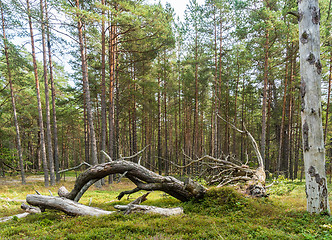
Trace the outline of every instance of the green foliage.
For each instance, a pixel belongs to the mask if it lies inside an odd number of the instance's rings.
[[[302,185],[305,184],[298,181],[293,181],[293,182],[283,176],[279,176],[277,180],[274,181],[273,189],[272,187],[269,191],[270,194],[277,195],[281,195],[279,196],[285,195],[291,193],[298,185]]]
[[[17,219],[4,223],[0,223],[0,234],[2,238],[9,239],[135,239],[329,239],[332,232],[332,217],[324,215],[312,215],[304,211],[305,206],[304,185],[296,182],[288,182],[289,185],[293,185],[294,191],[282,196],[271,193],[270,197],[265,199],[254,199],[245,197],[231,188],[211,188],[203,199],[182,203],[171,197],[166,197],[162,192],[154,192],[150,194],[145,204],[163,207],[175,207],[180,206],[184,208],[185,214],[181,216],[165,217],[154,215],[135,214],[125,215],[119,213],[101,217],[72,217],[60,212],[49,210],[40,214],[31,215],[22,219]],[[143,193],[137,193],[130,198],[119,201],[114,200],[116,195],[121,191],[128,188],[128,182],[109,186],[102,189],[89,189],[81,200],[82,204],[88,204],[91,198],[93,206],[109,210],[114,210],[112,206],[116,204],[126,204]],[[10,198],[21,198],[37,189],[43,194],[48,194],[48,190],[38,183],[27,187],[11,186],[0,186],[0,197],[6,196]],[[6,200],[0,200],[0,204],[9,206],[6,212],[0,211],[0,217],[16,214],[19,208],[19,203],[6,204]],[[57,187],[52,187],[51,191],[55,192]],[[65,184],[73,185],[72,181]],[[288,180],[283,180],[285,185]]]

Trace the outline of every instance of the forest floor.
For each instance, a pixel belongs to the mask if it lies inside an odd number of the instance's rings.
[[[119,213],[101,217],[73,217],[57,211],[50,210],[20,219],[15,218],[7,222],[0,223],[0,239],[332,239],[332,217],[324,215],[312,215],[305,212],[306,206],[304,182],[290,181],[284,179],[273,185],[269,190],[270,197],[259,199],[246,198],[239,194],[229,187],[220,189],[211,188],[204,199],[183,203],[161,192],[152,192],[144,204],[165,207],[183,207],[185,214],[178,216],[167,217],[156,215],[146,215],[138,213],[129,215]],[[20,208],[21,200],[24,200],[27,194],[34,194],[36,190],[45,195],[50,195],[49,190],[55,195],[59,187],[63,185],[69,190],[74,186],[75,174],[65,178],[67,180],[46,189],[43,185],[42,176],[27,178],[27,185],[19,185],[19,177],[0,178],[0,218],[24,212]],[[126,204],[144,193],[139,192],[119,201],[115,197],[123,190],[128,190],[134,187],[128,180],[124,179],[120,182],[105,186],[99,189],[92,187],[85,193],[80,202],[89,205],[107,210],[114,210],[113,205],[118,204]],[[332,184],[328,188],[332,190]]]

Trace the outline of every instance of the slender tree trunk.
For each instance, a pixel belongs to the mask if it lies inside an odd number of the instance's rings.
[[[14,87],[13,89],[11,70],[10,66],[8,49],[7,42],[5,27],[5,22],[3,8],[2,1],[0,1],[1,14],[2,22],[3,35],[4,49],[6,61],[8,78],[10,89],[11,99],[13,111],[15,130],[16,128],[16,138],[17,148],[19,159],[19,163],[21,174],[21,180],[22,184],[26,184],[24,168],[22,149],[21,144],[21,140],[19,126],[17,116],[15,99],[14,92]]]
[[[46,153],[45,142],[44,131],[43,120],[42,109],[40,93],[39,79],[38,78],[37,63],[35,53],[34,37],[33,33],[32,20],[30,8],[29,0],[26,1],[27,5],[27,9],[28,17],[30,32],[31,43],[32,53],[34,72],[36,87],[37,100],[38,108],[38,116],[39,124],[40,136],[41,156],[43,165],[45,186],[48,187],[49,185],[48,173],[48,169]]]
[[[167,103],[166,86],[166,77],[164,74],[164,89],[163,93],[164,97],[164,124],[165,144],[165,155],[164,157],[165,161],[164,165],[165,171],[165,175],[168,175],[169,173],[169,153],[168,142],[169,144],[168,137],[168,126],[167,109]],[[165,70],[164,68],[164,72],[165,74]],[[164,65],[165,67],[165,62]]]
[[[240,79],[240,66],[238,52],[237,50],[237,70],[236,87],[235,92],[234,109],[234,117],[233,122],[235,127],[237,127],[237,108],[238,94],[238,90]],[[236,135],[236,131],[234,128],[233,133],[233,149],[232,151],[235,156],[237,156],[237,148]]]
[[[106,121],[106,51],[105,30],[105,11],[106,10],[102,9],[102,22],[101,43],[102,47],[101,58],[101,107],[101,142],[100,146],[101,150],[105,152],[106,150],[106,143],[107,139],[106,134],[107,130]],[[105,156],[104,154],[100,154],[100,163],[104,163],[105,161]],[[102,7],[106,6],[105,5],[105,0],[101,0]]]
[[[109,150],[109,155],[113,159],[115,158],[114,153],[114,99],[114,94],[115,78],[116,56],[117,33],[117,29],[115,23],[112,23],[112,20],[110,20],[109,25],[109,79],[109,147],[108,152]],[[113,176],[109,176],[109,183],[113,183]],[[117,10],[116,6],[115,5],[115,10]]]
[[[265,158],[266,138],[266,119],[267,113],[266,115],[267,103],[267,96],[268,78],[269,58],[269,32],[267,28],[265,31],[265,43],[264,50],[265,54],[264,59],[264,82],[263,91],[262,110],[262,124],[261,143],[261,154],[264,162],[265,162]]]
[[[281,170],[282,163],[282,158],[281,160],[282,154],[282,150],[284,142],[283,143],[284,137],[285,118],[286,112],[286,106],[287,96],[288,78],[288,61],[286,61],[285,72],[284,89],[283,102],[282,113],[282,117],[280,129],[280,135],[278,153],[277,172],[278,176],[279,175]],[[287,53],[288,53],[286,58],[288,58],[289,50],[288,46],[287,49]]]
[[[86,105],[85,101],[85,97],[84,96],[83,103],[83,109],[84,115],[83,114],[84,128],[84,135],[85,157],[85,161],[88,163],[90,163],[90,146],[89,141],[90,137],[89,132],[89,127],[87,122]]]
[[[220,99],[218,99],[219,95],[218,94],[218,76],[217,78],[218,70],[218,58],[217,39],[217,31],[216,12],[216,8],[214,7],[214,57],[214,62],[215,66],[214,73],[214,82],[215,86],[214,93],[214,111],[212,119],[214,120],[214,125],[211,126],[213,131],[212,135],[213,139],[212,144],[213,148],[212,149],[212,156],[217,157],[218,151],[218,119],[217,114],[219,109],[218,106],[220,103]]]
[[[44,8],[44,0],[40,0],[41,19],[42,23],[41,22],[42,38],[43,60],[43,72],[45,91],[45,101],[46,123],[46,134],[47,144],[48,150],[47,148],[49,166],[50,174],[50,183],[52,187],[55,183],[55,175],[54,166],[53,151],[51,129],[50,113],[49,100],[49,92],[48,79],[47,58],[46,42],[45,33],[45,29]]]
[[[82,66],[83,84],[84,91],[87,110],[87,117],[90,130],[90,136],[92,144],[91,148],[92,158],[92,164],[94,165],[98,164],[97,153],[96,139],[94,127],[92,111],[90,93],[88,77],[87,66],[87,62],[86,55],[84,50],[83,31],[82,33],[83,28],[83,24],[81,20],[80,21],[80,17],[78,14],[78,33],[80,49]],[[79,0],[76,0],[76,7],[79,8]]]
[[[106,10],[102,9],[102,22],[101,43],[102,47],[101,56],[101,127],[101,131],[100,136],[101,134],[100,143],[100,150],[106,152],[107,133],[106,112],[106,51],[105,30],[105,11]],[[100,153],[100,163],[105,163],[105,155],[102,153]],[[105,0],[101,0],[102,7],[106,6],[105,5]],[[103,185],[105,184],[105,180],[103,179],[102,178],[101,183]]]
[[[328,128],[329,112],[330,103],[331,91],[332,75],[332,51],[330,51],[330,60],[329,77],[328,94],[327,102],[326,117],[325,121],[324,138],[324,142],[326,143],[327,132]]]
[[[134,92],[132,100],[133,100],[132,105],[132,150],[133,150],[132,154],[138,153],[137,152],[137,121],[136,102],[136,98],[137,86],[135,82],[136,80],[136,67],[134,61],[132,64],[133,81],[133,90]],[[137,163],[138,161],[138,160],[137,156],[133,158],[133,161]]]
[[[269,98],[268,96],[267,111],[267,128],[266,133],[268,137],[266,140],[267,145],[265,158],[264,161],[265,170],[269,170],[271,165],[270,154],[270,136],[271,122],[271,118],[272,110],[271,112],[272,96],[272,91],[273,85],[270,81],[268,85],[268,92]]]
[[[54,162],[56,177],[56,182],[60,181],[59,167],[58,138],[57,128],[56,107],[56,100],[55,87],[53,73],[53,66],[52,57],[51,46],[50,33],[49,22],[47,4],[47,0],[45,0],[45,6],[46,26],[47,42],[48,50],[50,78],[51,86],[52,103],[53,123],[53,133],[54,153],[53,151]]]
[[[222,101],[221,101],[223,97],[222,92],[222,55],[223,39],[222,22],[220,18],[219,23],[219,53],[218,72],[219,76],[218,91],[218,112],[221,117],[222,114]],[[217,130],[218,130],[217,135],[218,141],[217,139],[218,145],[218,153],[217,157],[221,157],[222,149],[222,125],[220,121],[221,121],[216,115],[216,117],[218,124]],[[226,124],[226,129],[228,125]]]
[[[320,35],[319,30],[320,16],[318,0],[303,0],[298,2],[300,16],[299,21],[299,42],[300,62],[301,84],[302,110],[301,116],[302,120],[302,130],[303,146],[304,164],[306,180],[307,210],[311,213],[319,213],[325,211],[330,212],[328,196],[327,183],[325,168],[325,152],[323,130],[322,126],[321,93],[321,86],[320,82],[321,76],[322,66],[320,62]]]
[[[158,134],[157,138],[158,146],[157,144],[158,154],[158,170],[160,176],[162,173],[162,155],[161,138],[161,80],[159,74],[158,75]]]

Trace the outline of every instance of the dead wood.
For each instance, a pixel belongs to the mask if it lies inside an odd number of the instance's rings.
[[[24,216],[30,213],[36,213],[41,212],[39,208],[46,209],[53,209],[58,210],[64,212],[69,215],[76,216],[99,216],[112,214],[118,211],[108,211],[97,208],[84,205],[79,203],[72,200],[61,197],[57,197],[32,194],[34,195],[27,195],[27,202],[31,205],[38,207],[27,206],[29,205],[22,204],[22,208],[23,208],[28,212]],[[148,192],[127,205],[116,205],[115,208],[122,211],[125,211],[125,214],[140,212],[157,214],[167,216],[182,214],[183,213],[183,209],[179,207],[177,208],[163,208],[151,206],[143,205],[138,205],[142,202],[146,200],[146,198],[150,192]],[[6,218],[10,219],[14,216]]]
[[[26,212],[25,213],[21,213],[16,215],[6,217],[0,218],[0,222],[5,222],[15,218],[23,218],[29,215],[31,213]]]
[[[85,162],[83,162],[76,166],[71,168],[66,169],[59,171],[59,174],[62,173],[73,170],[75,170],[85,165],[86,166],[91,167],[91,165],[84,161]]]
[[[22,218],[26,217],[31,214],[39,213],[42,211],[39,208],[26,205],[27,204],[22,203],[21,208],[26,211],[23,213],[18,214],[11,216],[0,218],[0,222],[4,222],[8,221],[12,219],[18,218]]]
[[[41,213],[42,212],[40,208],[27,205],[24,203],[22,203],[21,206],[22,209],[29,213],[35,213],[33,214],[37,213]]]
[[[237,128],[232,124],[228,122],[220,116],[218,114],[218,117],[225,121],[233,128],[240,133],[247,135],[251,143],[256,154],[257,158],[258,167],[256,169],[250,168],[247,164],[243,164],[230,155],[226,156],[221,156],[221,158],[218,158],[207,155],[195,160],[191,159],[189,156],[185,156],[190,160],[188,164],[184,166],[180,166],[173,163],[175,165],[179,168],[186,168],[192,165],[198,165],[204,175],[202,173],[201,177],[204,177],[208,184],[213,185],[217,184],[218,187],[222,187],[226,185],[241,182],[245,184],[242,186],[244,189],[244,193],[251,196],[260,197],[267,196],[266,192],[265,183],[266,177],[264,169],[264,163],[256,142],[252,135],[244,128],[246,130],[241,130]]]
[[[91,167],[79,175],[71,192],[67,191],[64,187],[61,187],[58,192],[59,196],[67,198],[76,201],[78,201],[85,191],[95,182],[111,174],[122,174],[126,173],[125,176],[133,182],[137,187],[130,191],[125,191],[119,194],[118,199],[120,199],[126,194],[130,194],[140,190],[153,191],[157,190],[162,191],[182,201],[187,201],[193,198],[200,198],[205,194],[206,190],[203,186],[191,180],[186,181],[185,183],[171,176],[162,176],[155,173],[136,163],[124,160],[118,160],[96,165]]]
[[[127,204],[129,205],[116,205],[113,207],[119,210],[124,211],[125,211],[125,214],[128,214],[136,212],[141,212],[148,213],[157,214],[165,216],[178,215],[183,214],[183,210],[181,207],[173,208],[162,208],[153,206],[143,205],[131,204]]]
[[[91,207],[78,203],[66,198],[49,196],[41,195],[31,194],[27,196],[26,200],[30,205],[45,209],[53,209],[58,210],[64,212],[69,215],[75,216],[82,215],[96,216],[112,214],[113,213],[117,211],[108,211],[97,208]]]

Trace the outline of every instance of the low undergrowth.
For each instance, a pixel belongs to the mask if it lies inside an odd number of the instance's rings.
[[[0,223],[0,239],[332,239],[332,217],[320,215],[310,215],[305,210],[305,200],[304,183],[296,182],[284,181],[273,186],[270,191],[270,198],[254,199],[244,197],[229,187],[219,189],[211,188],[203,199],[195,200],[183,203],[161,192],[154,192],[150,194],[145,204],[163,207],[175,207],[180,206],[184,208],[185,214],[181,216],[166,217],[140,214],[125,215],[119,213],[102,217],[72,217],[60,212],[49,210],[41,214],[31,215],[22,219],[14,219],[5,223]],[[142,194],[138,193],[120,201],[114,199],[121,190],[127,190],[133,187],[129,182],[123,181],[122,183],[105,186],[101,189],[91,188],[82,198],[81,203],[109,210],[114,210],[113,205],[118,204],[126,204]],[[12,215],[19,213],[20,202],[8,201],[4,198],[17,199],[24,199],[27,194],[32,194],[36,188],[41,194],[49,194],[47,190],[51,190],[54,194],[60,185],[55,186],[48,189],[44,188],[40,182],[24,186],[16,185],[0,185],[0,217]],[[66,182],[67,188],[71,189],[73,182]]]

